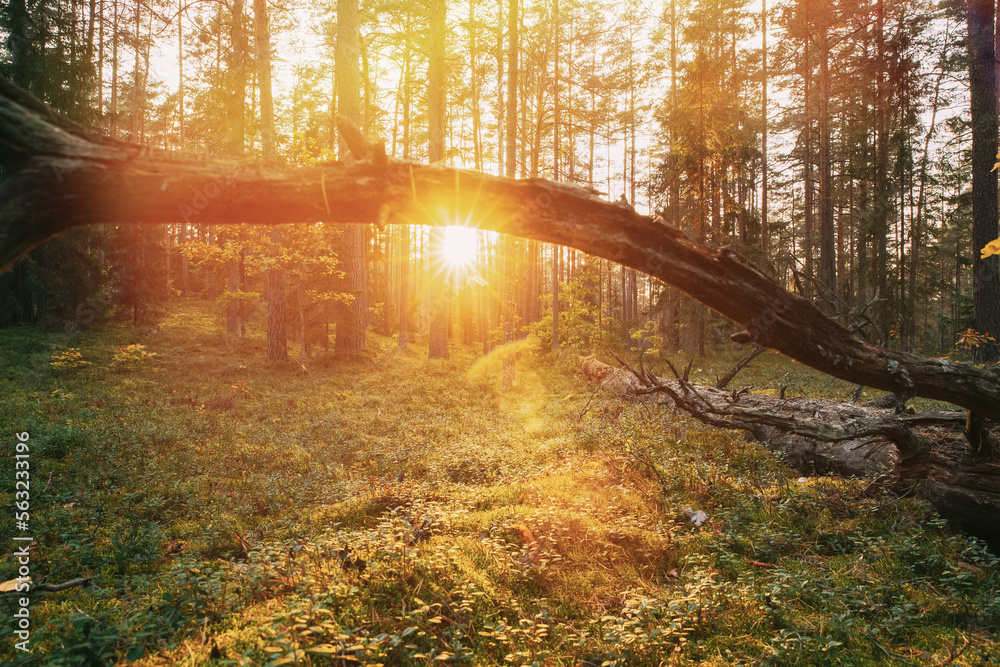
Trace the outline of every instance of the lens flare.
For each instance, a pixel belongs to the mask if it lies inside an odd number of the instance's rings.
[[[449,265],[456,267],[470,265],[476,257],[477,243],[476,230],[471,228],[458,226],[449,226],[444,228],[444,238],[442,250],[442,258]]]

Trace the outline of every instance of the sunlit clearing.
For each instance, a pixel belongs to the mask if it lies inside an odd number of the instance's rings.
[[[447,226],[444,230],[443,258],[447,264],[454,266],[465,266],[471,264],[476,255],[477,238],[475,229],[458,226]]]

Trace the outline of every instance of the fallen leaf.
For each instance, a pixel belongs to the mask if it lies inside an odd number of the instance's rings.
[[[750,560],[749,563],[753,566],[771,569],[776,568],[775,565],[759,561],[754,560]]]
[[[974,565],[960,561],[956,564],[962,568],[975,573],[982,573],[983,571],[982,569]]]

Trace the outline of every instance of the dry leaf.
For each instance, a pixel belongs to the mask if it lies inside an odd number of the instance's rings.
[[[962,568],[975,573],[982,573],[983,571],[982,569],[974,565],[960,561],[956,564]]]
[[[0,583],[0,593],[12,592],[16,592],[17,586],[25,581],[21,579],[13,579]],[[26,578],[26,582],[30,585],[31,581],[30,578]]]

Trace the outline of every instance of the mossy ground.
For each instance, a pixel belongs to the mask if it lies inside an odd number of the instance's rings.
[[[190,300],[173,305],[154,337],[121,326],[84,334],[0,330],[0,430],[12,454],[15,432],[30,432],[32,575],[38,583],[94,576],[94,586],[36,595],[31,604],[31,656],[13,650],[15,595],[0,594],[2,656],[12,664],[137,664],[474,665],[846,664],[992,664],[1000,662],[1000,564],[980,544],[951,532],[924,502],[887,495],[864,497],[865,480],[801,479],[756,444],[683,418],[601,395],[574,376],[576,358],[522,350],[515,389],[498,391],[499,360],[454,346],[450,360],[430,362],[419,345],[401,353],[392,340],[371,335],[366,357],[351,362],[311,358],[307,373],[296,363],[264,364],[262,339],[226,336],[212,305]],[[759,358],[733,384],[792,394],[846,397],[852,388],[770,353]],[[127,368],[111,364],[117,348],[138,342],[157,355]],[[712,380],[732,363],[732,354],[694,362],[694,379]],[[3,456],[0,493],[9,508],[14,500],[13,456]],[[89,367],[52,368],[51,356],[76,347]],[[11,514],[0,521],[0,540],[9,546],[17,532]],[[15,561],[0,562],[0,581],[16,577]],[[683,509],[704,510],[709,519],[695,527]]]

